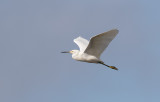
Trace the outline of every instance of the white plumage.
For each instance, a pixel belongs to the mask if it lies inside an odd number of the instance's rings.
[[[104,62],[100,60],[100,56],[109,44],[115,37],[118,33],[118,30],[116,29],[112,29],[114,30],[111,30],[107,32],[102,33],[91,38],[90,41],[87,40],[81,37],[79,37],[75,39],[74,40],[75,43],[79,46],[80,50],[81,51],[77,50],[73,50],[68,52],[61,52],[64,53],[70,53],[72,54],[72,58],[76,60],[86,62],[93,63],[97,63],[102,64],[108,67],[113,69],[118,70],[116,67],[112,66],[111,66],[104,64]]]
[[[81,52],[84,52],[87,47],[89,43],[89,41],[81,37],[76,37],[78,38],[74,39],[74,41],[79,47]]]

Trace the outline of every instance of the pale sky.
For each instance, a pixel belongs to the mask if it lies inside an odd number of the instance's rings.
[[[0,69],[0,102],[160,102],[160,73],[160,33],[159,29],[160,25],[160,1],[158,0],[80,0],[13,0],[1,0],[0,3]],[[97,34],[102,33],[115,28],[119,29],[119,33],[102,55],[101,58],[106,64],[116,66],[119,70],[119,72],[98,64],[93,64],[75,61],[72,59],[70,54],[62,54],[61,51],[66,51],[74,49],[78,49],[77,45],[72,41],[75,37],[81,36],[89,40],[93,36]]]

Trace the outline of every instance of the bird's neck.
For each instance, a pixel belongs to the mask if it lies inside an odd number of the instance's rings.
[[[75,59],[75,58],[79,57],[80,51],[76,51],[78,52],[72,54],[72,58]]]

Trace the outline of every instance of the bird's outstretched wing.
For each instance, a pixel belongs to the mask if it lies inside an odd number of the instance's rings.
[[[74,39],[74,41],[79,47],[81,52],[84,52],[87,47],[89,43],[89,41],[81,37],[76,37],[78,38]]]
[[[102,53],[109,44],[115,37],[118,33],[118,30],[116,29],[112,29],[114,30],[111,30],[107,32],[105,32],[101,34],[95,36],[91,38],[89,44],[84,52],[85,53],[96,56],[98,58],[100,58],[101,53]]]

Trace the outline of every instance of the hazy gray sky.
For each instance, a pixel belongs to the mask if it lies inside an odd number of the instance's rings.
[[[0,3],[0,77],[0,102],[159,102],[160,88],[160,45],[160,33],[159,29],[160,25],[159,0],[96,0],[40,0],[1,0]],[[102,55],[101,59],[107,64],[116,66],[120,70],[118,71],[112,70],[104,66],[96,64],[91,64],[73,61],[70,54],[62,54],[59,52],[74,49],[78,49],[77,45],[73,43],[73,39],[79,36],[89,39],[93,36],[100,33],[105,32],[115,28],[119,29],[119,33],[115,39],[110,44],[106,51]]]

